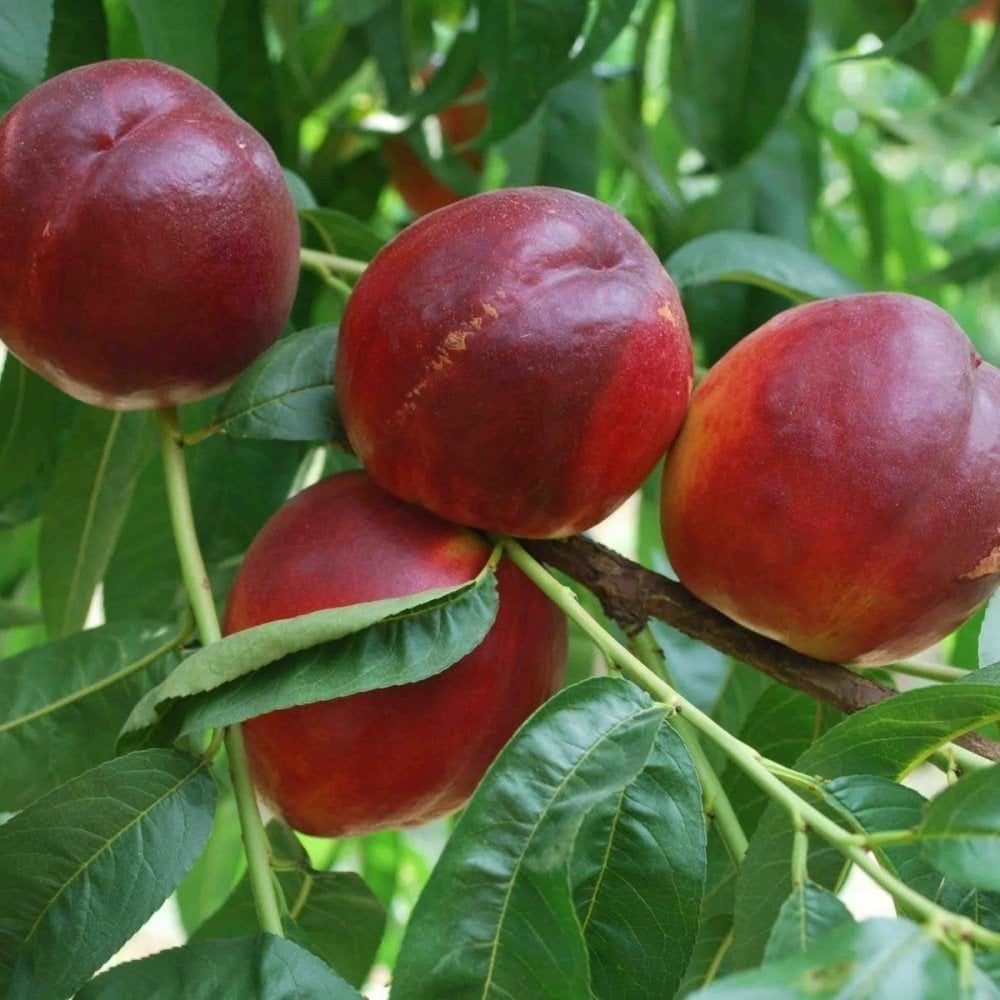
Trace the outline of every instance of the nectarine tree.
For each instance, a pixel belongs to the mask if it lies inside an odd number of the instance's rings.
[[[1000,988],[1000,742],[1000,563],[995,66],[1000,36],[958,0],[874,4],[695,0],[302,4],[0,1],[0,670],[0,993],[13,998],[232,997],[535,997],[994,996]],[[462,157],[484,193],[402,205],[416,176],[386,169],[392,137],[432,135],[435,117],[450,154],[435,164],[445,185]],[[177,927],[166,951],[137,958],[144,923],[163,905]],[[874,918],[851,873],[860,871],[897,916]]]

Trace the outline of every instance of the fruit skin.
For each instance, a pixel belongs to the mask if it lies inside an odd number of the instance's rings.
[[[384,142],[383,153],[390,167],[390,181],[411,211],[420,216],[460,200],[463,196],[434,175],[403,137],[394,137]],[[449,147],[461,146],[472,141],[485,129],[488,118],[488,107],[483,101],[467,100],[447,106],[437,113],[442,139]],[[483,172],[484,160],[482,152],[474,149],[465,149],[456,154],[477,178]],[[478,72],[462,93],[466,98],[484,91],[487,80]],[[419,74],[422,81],[427,83],[437,67],[428,66]]]
[[[295,208],[277,161],[262,137],[203,85],[177,69],[147,60],[115,60],[69,70],[34,89],[0,121],[0,338],[26,364],[66,392],[89,403],[115,409],[158,407],[197,400],[223,389],[277,337],[288,315],[297,282],[299,234]]]
[[[243,724],[250,765],[258,789],[294,828],[319,836],[341,836],[426,822],[462,806],[497,753],[527,716],[560,686],[566,660],[566,627],[563,615],[513,564],[503,560],[497,569],[499,616],[479,647],[446,671],[423,681],[270,713]],[[250,547],[230,592],[224,627],[226,633],[320,609],[400,596],[468,581],[477,575],[489,557],[490,547],[476,535],[388,496],[359,471],[330,477],[294,497],[273,516]]]
[[[590,528],[624,501],[650,472],[679,429],[692,384],[692,353],[687,324],[675,286],[641,236],[614,210],[582,194],[541,187],[497,191],[470,197],[415,222],[377,255],[351,295],[342,323],[335,374],[337,397],[350,442],[374,479],[387,490],[455,522],[516,536],[559,537]]]
[[[960,12],[960,17],[967,22],[971,24],[981,21],[994,22],[997,20],[998,12],[998,5],[997,0],[981,0],[981,2],[973,4]]]
[[[996,588],[1000,574],[1000,370],[982,361],[950,315],[925,300],[901,294],[872,293],[812,303],[785,311],[739,343],[710,372],[694,394],[686,422],[664,468],[661,515],[666,549],[680,580],[700,598],[732,618],[795,649],[824,660],[887,663],[915,653],[950,633]]]

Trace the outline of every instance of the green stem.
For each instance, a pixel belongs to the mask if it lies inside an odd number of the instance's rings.
[[[175,408],[158,410],[158,416],[167,494],[173,530],[183,581],[202,644],[206,646],[221,639],[221,632],[209,581],[196,533],[183,451],[181,431]],[[250,777],[242,731],[237,724],[226,729],[225,741],[230,771],[248,865],[248,872],[260,924],[264,931],[283,938],[281,910],[269,869],[269,846]]]
[[[788,769],[762,758],[756,750],[738,739],[674,690],[609,633],[580,605],[571,589],[562,585],[516,541],[505,537],[503,544],[511,560],[585,632],[605,655],[618,666],[622,674],[663,704],[667,711],[682,716],[703,735],[712,740],[772,799],[784,807],[796,827],[815,833],[867,874],[905,909],[926,921],[940,925],[957,938],[964,938],[992,949],[1000,949],[1000,934],[981,927],[971,920],[940,907],[882,868],[854,839],[854,835],[844,829],[786,785],[772,772],[772,768]],[[801,774],[802,781],[810,781],[809,777]]]
[[[791,857],[791,874],[793,887],[797,889],[805,885],[808,878],[808,829],[802,821],[792,817],[795,825]]]
[[[728,796],[702,747],[697,730],[689,724],[685,718],[676,715],[672,721],[675,728],[686,744],[701,785],[704,811],[707,817],[714,822],[730,857],[736,865],[740,864],[748,849],[748,840]],[[661,650],[647,625],[631,639],[638,656],[650,669],[659,674],[670,684],[669,672]]]
[[[365,262],[303,247],[300,251],[300,260],[304,265],[357,276],[362,274],[368,266]]]
[[[851,835],[851,840],[863,848],[879,848],[909,843],[913,842],[917,836],[917,831],[913,829],[903,829],[899,830],[879,831]]]
[[[878,668],[868,668],[861,666],[850,667],[857,675],[864,676],[873,669],[877,669],[936,682],[948,682],[969,676],[970,672],[958,667],[914,659],[889,664]]]

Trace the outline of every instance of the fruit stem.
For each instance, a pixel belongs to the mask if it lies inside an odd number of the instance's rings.
[[[1000,935],[938,905],[916,891],[885,869],[856,842],[853,835],[796,793],[773,773],[793,774],[805,784],[814,780],[764,758],[752,747],[744,743],[683,697],[624,646],[581,606],[572,590],[562,584],[515,540],[504,537],[503,543],[509,557],[549,598],[591,638],[606,657],[617,665],[623,675],[664,705],[667,711],[684,718],[704,736],[710,739],[772,799],[784,808],[792,820],[794,831],[815,833],[867,874],[905,909],[927,922],[939,925],[955,938],[968,940],[993,949],[1000,949]]]
[[[706,817],[715,824],[725,847],[734,864],[739,865],[748,850],[748,839],[715,770],[708,759],[701,744],[698,732],[683,716],[677,715],[671,719],[675,729],[685,742],[701,784],[703,805]],[[672,683],[664,655],[647,625],[630,640],[635,652],[644,663],[668,683]]]
[[[184,585],[203,647],[221,639],[221,630],[207,573],[196,533],[183,449],[183,441],[176,408],[164,408],[157,413],[171,522]],[[260,925],[264,931],[279,937],[284,937],[280,908],[269,866],[270,849],[251,782],[241,726],[235,725],[226,728],[225,741],[231,778],[240,821],[250,880]]]
[[[794,828],[791,858],[791,876],[793,888],[797,890],[802,888],[808,880],[808,827],[801,818],[793,815],[792,820]]]
[[[303,247],[300,251],[300,260],[303,265],[359,276],[367,269],[367,262],[361,261]]]

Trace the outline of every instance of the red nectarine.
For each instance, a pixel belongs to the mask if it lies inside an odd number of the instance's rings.
[[[350,442],[374,479],[387,490],[456,522],[512,535],[543,537],[569,535],[594,525],[627,498],[650,472],[678,431],[689,397],[693,371],[689,332],[676,288],[653,252],[628,222],[610,208],[586,196],[550,187],[494,191],[462,200],[414,223],[377,255],[354,289],[343,318],[335,376],[338,400]]]
[[[0,337],[23,362],[70,394],[94,404],[119,410],[187,403],[221,390],[277,337],[288,315],[297,282],[299,237],[295,208],[278,163],[263,138],[207,88],[179,70],[151,61],[117,59],[64,72],[27,94],[0,122]]]
[[[928,301],[902,294],[874,293],[816,302],[784,312],[741,341],[709,373],[693,396],[688,417],[666,463],[662,496],[662,524],[667,553],[681,581],[708,604],[755,630],[823,660],[885,663],[911,655],[953,631],[1000,582],[1000,371],[983,361],[949,315]]]
[[[244,723],[249,762],[257,787],[294,828],[310,834],[338,836],[421,823],[456,809],[469,797],[485,770],[519,725],[558,687],[566,661],[565,618],[516,567],[503,560],[497,570],[499,612],[493,625],[478,648],[442,673],[421,681],[274,712]],[[289,500],[268,522],[249,549],[229,596],[224,628],[228,632],[321,609],[401,596],[472,580],[484,566],[491,550],[480,537],[384,493],[361,472],[330,477]]]

